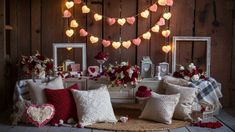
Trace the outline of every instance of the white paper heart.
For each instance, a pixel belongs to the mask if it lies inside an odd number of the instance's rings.
[[[146,11],[141,12],[141,16],[144,18],[148,18],[149,14],[149,10],[144,10]]]
[[[102,18],[102,16],[96,13],[95,15],[94,13],[94,18],[96,21],[100,21]]]
[[[85,5],[83,6],[82,7],[82,13],[89,13],[90,11],[90,9]]]
[[[70,27],[75,28],[77,28],[79,25],[76,20],[72,20],[70,23]]]
[[[131,45],[131,41],[124,41],[123,43],[122,41],[122,46],[126,48],[127,50]]]
[[[119,42],[112,42],[112,46],[116,49],[118,49],[121,45],[121,43]]]
[[[99,37],[91,36],[90,38],[90,42],[94,44],[95,43],[97,43],[99,39],[97,38]]]
[[[151,33],[149,32],[147,32],[142,35],[143,38],[148,40],[149,39],[151,38]]]
[[[171,17],[171,13],[169,11],[168,13],[164,13],[163,16],[166,20],[169,20]]]
[[[167,53],[171,50],[171,46],[169,45],[164,46],[162,47],[162,51],[165,51],[163,52]]]
[[[72,37],[74,33],[74,30],[72,29],[68,29],[67,31],[66,29],[66,34],[68,37]]]
[[[72,8],[74,6],[74,2],[72,1],[69,2],[68,0],[65,4],[68,9]]]
[[[160,28],[160,26],[158,25],[156,25],[152,27],[151,30],[153,32],[159,32]]]
[[[120,18],[122,19],[118,19],[117,23],[118,21],[118,25],[119,23],[122,27],[126,22],[126,19],[124,18]]]
[[[169,30],[163,30],[162,33],[162,35],[166,38],[170,36],[171,31]]]

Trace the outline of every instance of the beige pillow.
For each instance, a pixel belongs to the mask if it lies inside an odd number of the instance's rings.
[[[187,120],[191,120],[192,107],[193,103],[196,98],[197,93],[197,89],[192,88],[178,85],[173,84],[167,81],[165,81],[164,84],[164,86],[166,90],[165,92],[170,95],[179,93],[180,95],[179,103],[178,104],[175,109],[174,116],[172,116],[176,119]]]
[[[151,120],[167,124],[171,124],[172,123],[172,119],[175,108],[178,103],[180,96],[180,94],[168,95],[162,95],[152,92],[152,95],[148,101],[146,105],[139,118],[144,119]]]
[[[56,78],[47,83],[35,82],[31,80],[32,81],[27,81],[27,85],[29,86],[29,91],[31,99],[33,104],[45,104],[46,102],[45,94],[43,93],[43,89],[47,88],[52,89],[62,89],[64,88],[63,84],[63,80],[62,80],[61,76],[60,76]]]

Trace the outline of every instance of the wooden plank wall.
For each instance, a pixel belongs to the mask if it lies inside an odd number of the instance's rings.
[[[110,54],[110,58],[106,64],[123,61],[130,61],[131,64],[139,64],[143,56],[150,56],[154,64],[165,61],[165,55],[161,50],[162,45],[166,42],[160,33],[153,33],[150,41],[143,40],[140,46],[131,46],[128,50],[123,48],[116,50],[111,47],[105,48],[101,45],[101,41],[97,44],[91,44],[89,38],[79,37],[79,31],[75,31],[75,37],[68,39],[64,34],[66,27],[68,24],[68,19],[62,18],[62,13],[65,7],[64,4],[66,0],[23,0],[19,1],[15,0],[10,0],[10,23],[13,28],[10,35],[10,58],[13,68],[20,55],[29,55],[33,53],[37,50],[41,52],[44,56],[52,57],[52,43],[72,42],[83,43],[87,43],[87,61],[88,65],[97,65],[97,62],[92,58],[100,51],[105,51]],[[177,1],[175,0],[173,7],[169,8],[173,15],[168,27],[172,30],[171,40],[172,36],[178,36],[182,35],[191,36],[212,36],[212,61],[211,72],[212,76],[222,83],[224,97],[222,100],[224,106],[228,106],[232,96],[229,94],[232,88],[232,76],[234,79],[234,71],[232,75],[232,53],[233,31],[232,27],[233,23],[232,15],[232,10],[227,7],[229,2],[234,3],[229,0],[183,0]],[[131,26],[127,24],[122,27],[116,25],[112,26],[107,25],[106,20],[95,22],[91,14],[86,15],[81,13],[81,5],[77,5],[71,11],[73,14],[73,18],[77,19],[80,25],[89,32],[101,38],[119,41],[121,35],[122,40],[130,38],[134,38],[145,32],[160,18],[161,14],[165,9],[159,6],[157,13],[152,13],[148,19],[145,19],[138,17],[135,24]],[[86,0],[85,2],[95,11],[106,16],[119,17],[131,16],[141,11],[156,1],[154,0]],[[203,54],[200,46],[196,46],[192,43],[190,43],[186,46],[176,47],[180,49],[179,57],[185,64],[190,62],[191,58],[202,58]],[[74,60],[81,60],[81,54],[75,50],[69,51],[61,49],[60,54],[61,61],[71,56]],[[215,20],[215,14],[219,25],[213,23]],[[194,55],[191,54],[193,48],[195,50]],[[12,76],[15,74],[12,71]]]

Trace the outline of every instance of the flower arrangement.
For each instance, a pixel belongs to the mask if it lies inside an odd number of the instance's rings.
[[[49,75],[53,74],[53,60],[45,57],[43,56],[38,52],[35,53],[37,54],[30,56],[22,56],[20,62],[20,67],[24,73],[24,74],[34,76],[42,76],[40,77],[44,76],[45,78],[45,75]]]
[[[113,86],[118,86],[123,85],[125,87],[128,85],[126,84],[131,84],[133,86],[137,84],[140,77],[140,70],[139,66],[132,66],[127,62],[122,62],[122,63],[114,65],[110,65],[106,68],[105,73],[109,78],[112,83]]]
[[[186,69],[184,66],[180,66],[180,70],[173,73],[173,76],[177,78],[181,78],[185,79],[189,81],[196,81],[200,79],[206,79],[205,72],[203,72],[203,70],[196,66],[192,63],[189,65],[188,66]]]
[[[106,52],[102,52],[102,51],[98,53],[94,58],[97,60],[102,60],[107,61],[108,59],[108,54]]]
[[[141,86],[137,89],[139,90],[136,92],[136,97],[141,98],[147,98],[151,96],[151,91],[153,91],[145,86]]]

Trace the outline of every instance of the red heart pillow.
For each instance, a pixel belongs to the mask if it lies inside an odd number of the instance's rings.
[[[44,104],[42,105],[31,105],[26,108],[26,115],[29,122],[37,126],[38,127],[40,127],[44,125],[50,121],[53,117],[55,113],[55,109],[53,105],[49,104]]]
[[[64,120],[62,121],[67,122],[69,118],[77,119],[77,114],[76,105],[74,101],[73,96],[70,90],[73,89],[79,89],[77,84],[75,84],[67,88],[63,89],[44,89],[44,92],[46,97],[47,103],[54,105],[56,111],[55,114],[54,118],[49,122],[53,125],[60,123],[59,122],[59,120]]]

